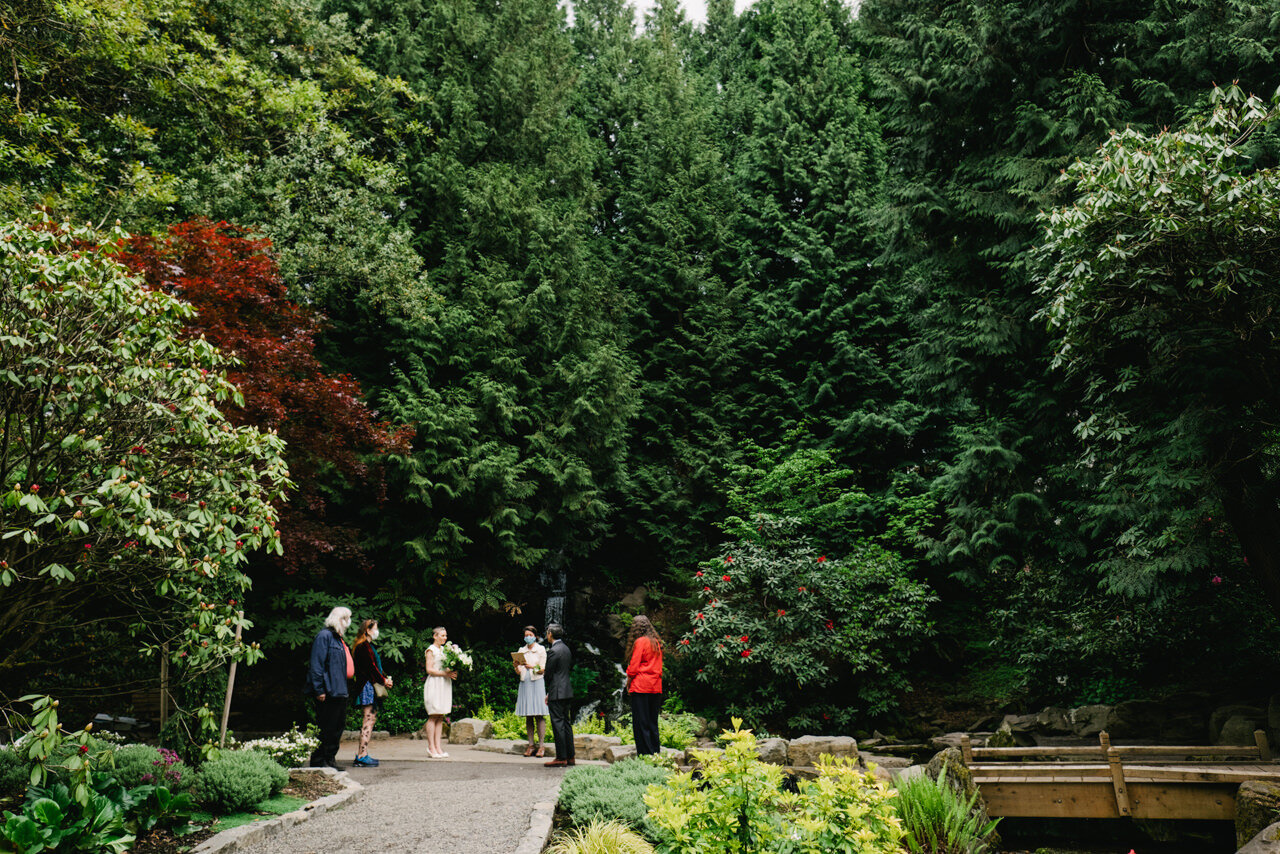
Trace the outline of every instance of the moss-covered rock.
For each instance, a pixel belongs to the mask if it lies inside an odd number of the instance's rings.
[[[1242,848],[1259,833],[1268,826],[1280,820],[1280,785],[1262,781],[1247,781],[1241,784],[1237,793],[1235,827],[1238,848]]]

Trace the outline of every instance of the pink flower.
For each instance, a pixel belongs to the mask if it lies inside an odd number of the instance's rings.
[[[1215,575],[1209,580],[1214,586],[1222,584],[1223,580],[1221,576]]]

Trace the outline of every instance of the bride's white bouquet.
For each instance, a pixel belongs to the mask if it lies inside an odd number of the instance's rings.
[[[441,649],[443,665],[446,670],[471,670],[473,663],[471,655],[453,643],[445,643]]]

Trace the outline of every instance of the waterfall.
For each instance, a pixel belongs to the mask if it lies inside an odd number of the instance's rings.
[[[626,670],[616,660],[612,665],[619,675],[618,687],[610,693],[613,709],[612,718],[616,718],[626,711],[625,700],[625,694],[627,682]],[[597,700],[584,705],[579,711],[575,719],[575,723],[579,723],[595,715],[599,709],[601,701]],[[602,657],[601,649],[590,643],[584,642],[583,647],[594,656]]]

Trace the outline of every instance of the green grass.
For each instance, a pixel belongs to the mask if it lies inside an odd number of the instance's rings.
[[[301,798],[281,795],[259,803],[253,811],[240,812],[222,816],[215,816],[209,812],[199,811],[193,813],[190,821],[195,824],[208,825],[210,830],[217,833],[257,821],[271,818],[297,810],[309,802]]]

